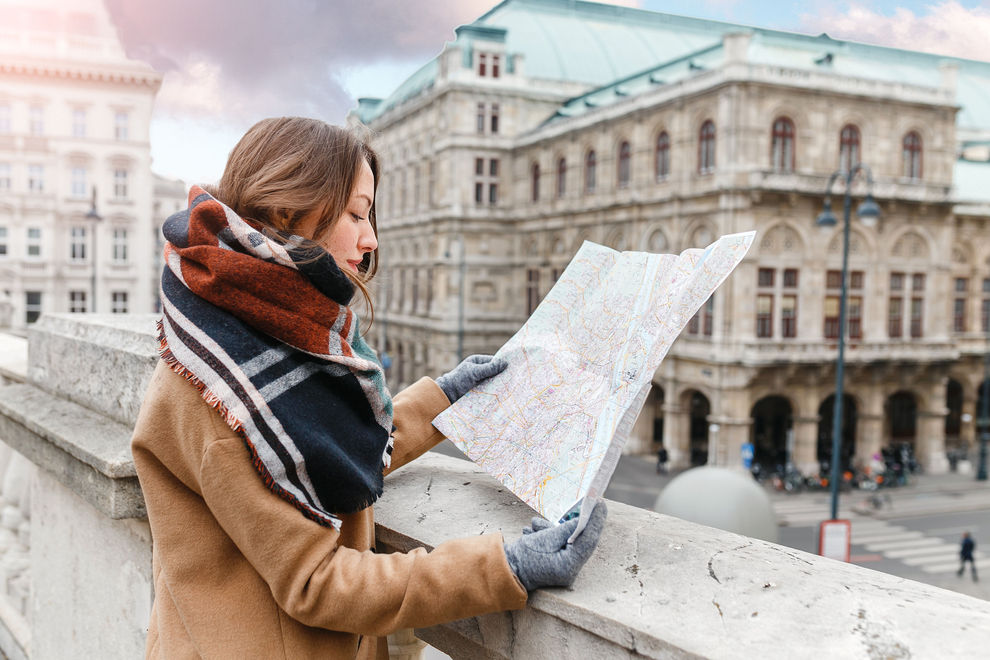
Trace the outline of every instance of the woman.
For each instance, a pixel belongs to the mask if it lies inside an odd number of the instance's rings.
[[[565,543],[577,520],[553,527],[540,520],[518,541],[505,545],[499,533],[446,542],[431,551],[375,555],[372,503],[382,493],[382,476],[422,454],[444,438],[429,423],[446,406],[506,365],[488,356],[472,356],[435,382],[425,377],[391,400],[378,359],[361,336],[358,320],[348,306],[357,289],[371,308],[365,284],[376,271],[375,192],[379,178],[376,153],[347,131],[309,118],[266,119],[250,129],[231,153],[222,179],[210,192],[193,187],[188,210],[165,221],[166,265],[162,278],[161,356],[136,425],[132,448],[152,528],[155,599],[148,634],[147,657],[317,658],[387,658],[385,635],[399,628],[420,627],[483,613],[524,607],[529,589],[570,583],[595,546],[606,513],[601,505],[573,546]]]

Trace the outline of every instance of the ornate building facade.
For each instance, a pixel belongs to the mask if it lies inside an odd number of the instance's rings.
[[[126,58],[101,1],[81,0],[74,2],[1,0],[0,5],[0,299],[5,311],[0,324],[21,331],[43,312],[152,312],[158,294],[151,256],[157,225],[152,216],[153,185],[149,140],[152,103],[162,77],[146,65]]]
[[[874,226],[852,220],[842,458],[846,463],[865,462],[882,448],[907,442],[930,471],[945,470],[947,449],[973,446],[990,304],[990,64],[596,4],[563,0],[506,0],[470,25],[386,99],[361,99],[349,121],[369,127],[384,163],[377,203],[384,277],[377,285],[375,339],[392,360],[388,378],[394,387],[448,369],[463,355],[496,350],[534,310],[584,239],[619,249],[673,252],[706,245],[720,234],[756,229],[757,242],[744,261],[692,320],[654,377],[654,387],[627,449],[646,453],[665,443],[673,465],[739,464],[742,444],[753,442],[757,461],[768,465],[791,460],[804,472],[817,472],[830,449],[842,252],[840,228],[816,228],[830,174],[862,161],[873,170],[872,192],[883,214]],[[857,199],[867,191],[860,179],[852,187]]]

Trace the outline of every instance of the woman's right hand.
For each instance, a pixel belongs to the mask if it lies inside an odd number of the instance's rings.
[[[598,500],[585,528],[572,544],[568,544],[568,539],[577,527],[578,518],[574,518],[554,527],[542,518],[533,517],[532,528],[523,529],[524,534],[520,539],[504,545],[506,556],[510,567],[528,591],[547,586],[570,586],[585,563],[596,547],[606,519],[607,509],[604,501]]]

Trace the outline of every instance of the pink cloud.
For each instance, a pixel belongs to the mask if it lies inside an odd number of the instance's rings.
[[[801,15],[801,29],[811,32],[827,32],[831,37],[906,49],[922,51],[964,58],[990,61],[990,9],[982,7],[966,8],[955,0],[944,0],[926,7],[926,13],[916,14],[909,9],[899,8],[890,16],[878,13],[862,4],[850,4],[845,12],[824,9],[819,13]]]

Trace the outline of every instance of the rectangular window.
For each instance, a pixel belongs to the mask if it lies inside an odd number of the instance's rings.
[[[117,314],[128,313],[128,293],[125,291],[114,291],[112,294],[112,305],[111,312]]]
[[[70,298],[69,311],[73,313],[85,313],[87,310],[87,295],[85,291],[70,291]]]
[[[953,331],[956,332],[961,333],[966,331],[965,313],[966,299],[964,298],[955,298],[953,304]]]
[[[28,165],[28,190],[33,193],[42,193],[44,190],[44,169],[43,165],[36,164]]]
[[[481,77],[485,77],[487,74],[487,54],[479,54],[479,60],[478,75]]]
[[[925,275],[920,273],[912,275],[912,291],[918,292],[919,291],[923,291],[925,287]]]
[[[912,338],[920,338],[923,334],[923,303],[922,298],[914,297],[911,301],[911,327],[910,329]]]
[[[889,301],[888,324],[888,335],[892,338],[898,338],[902,337],[903,310],[903,299],[900,297],[891,297]]]
[[[8,254],[8,229],[4,226],[0,226],[0,257],[6,257]]]
[[[11,109],[9,104],[0,104],[0,134],[7,134],[11,133]]]
[[[44,111],[42,107],[37,105],[32,105],[29,109],[29,133],[34,136],[41,136],[44,132]]]
[[[795,338],[797,335],[797,296],[793,295],[785,295],[781,297],[781,336],[785,338]]]
[[[417,268],[412,271],[412,311],[414,315],[418,312],[419,302],[419,269]]]
[[[758,287],[773,287],[774,283],[774,276],[775,272],[774,269],[764,268],[760,268],[758,271]]]
[[[826,339],[837,339],[839,335],[839,319],[840,297],[835,295],[830,295],[825,297],[824,312],[824,335]]]
[[[492,77],[497,79],[500,75],[500,57],[497,55],[492,55]]]
[[[475,174],[479,176],[484,174],[484,158],[475,158]]]
[[[499,104],[495,103],[491,104],[490,129],[492,134],[497,134],[499,131]]]
[[[476,132],[479,134],[483,134],[485,130],[485,103],[477,103],[476,128]]]
[[[955,332],[966,332],[966,294],[968,290],[968,278],[955,278],[955,292],[962,295],[954,299],[953,308],[953,328]]]
[[[798,269],[785,269],[783,273],[783,288],[796,288],[798,285]]]
[[[527,270],[527,287],[526,291],[527,307],[527,313],[530,315],[535,311],[540,301],[540,295],[539,286],[540,274],[539,269],[532,268]]]
[[[708,299],[702,309],[703,313],[702,315],[703,325],[702,329],[704,336],[712,337],[713,331],[714,303],[714,297],[712,294]]]
[[[114,262],[119,263],[126,263],[128,258],[128,242],[127,229],[123,228],[115,228],[113,231],[113,236],[112,257]]]
[[[758,295],[757,302],[756,336],[760,338],[768,338],[773,336],[773,326],[772,322],[773,316],[773,295]]]
[[[828,270],[826,277],[826,287],[829,289],[840,289],[842,285],[842,272],[838,270]]]
[[[480,182],[475,182],[475,202],[479,205],[483,203],[484,184]]]
[[[983,299],[981,306],[981,329],[983,333],[990,332],[990,299]]]
[[[0,162],[0,191],[9,191],[11,187],[11,167],[10,163],[4,162]]]
[[[25,301],[26,323],[30,324],[36,322],[42,311],[42,292],[38,291],[25,291]]]
[[[72,168],[71,173],[71,186],[70,193],[72,197],[83,198],[86,196],[87,187],[86,176],[86,168],[77,166]]]
[[[496,205],[498,200],[498,185],[494,183],[489,184],[489,205]]]
[[[114,136],[117,141],[125,141],[129,139],[129,116],[127,112],[121,112],[115,112],[114,125]]]
[[[489,164],[489,172],[490,176],[498,176],[499,167],[499,163],[498,159],[490,159]]]
[[[428,268],[426,271],[426,291],[425,312],[428,317],[432,306],[432,304],[434,293],[434,273],[433,268]]]
[[[905,275],[902,273],[895,273],[890,274],[890,291],[903,291],[904,285],[904,281]]]
[[[852,339],[860,339],[862,336],[862,296],[849,296],[847,300],[847,312],[848,320],[847,324],[848,332],[848,337]]]
[[[70,249],[70,260],[75,261],[84,261],[86,258],[87,230],[85,227],[77,226],[71,228]]]
[[[701,310],[697,311],[689,321],[687,326],[687,330],[688,334],[693,335],[697,335],[700,333],[701,321]]]
[[[864,275],[862,271],[851,271],[849,274],[849,288],[858,290],[863,288]]]
[[[117,199],[126,199],[128,196],[128,170],[124,169],[115,169],[114,172],[114,187],[113,185],[114,197]]]
[[[35,227],[28,227],[26,233],[26,256],[30,258],[36,258],[41,256],[41,228]]]
[[[86,110],[79,108],[75,108],[72,113],[72,136],[76,138],[82,138],[86,137]]]

